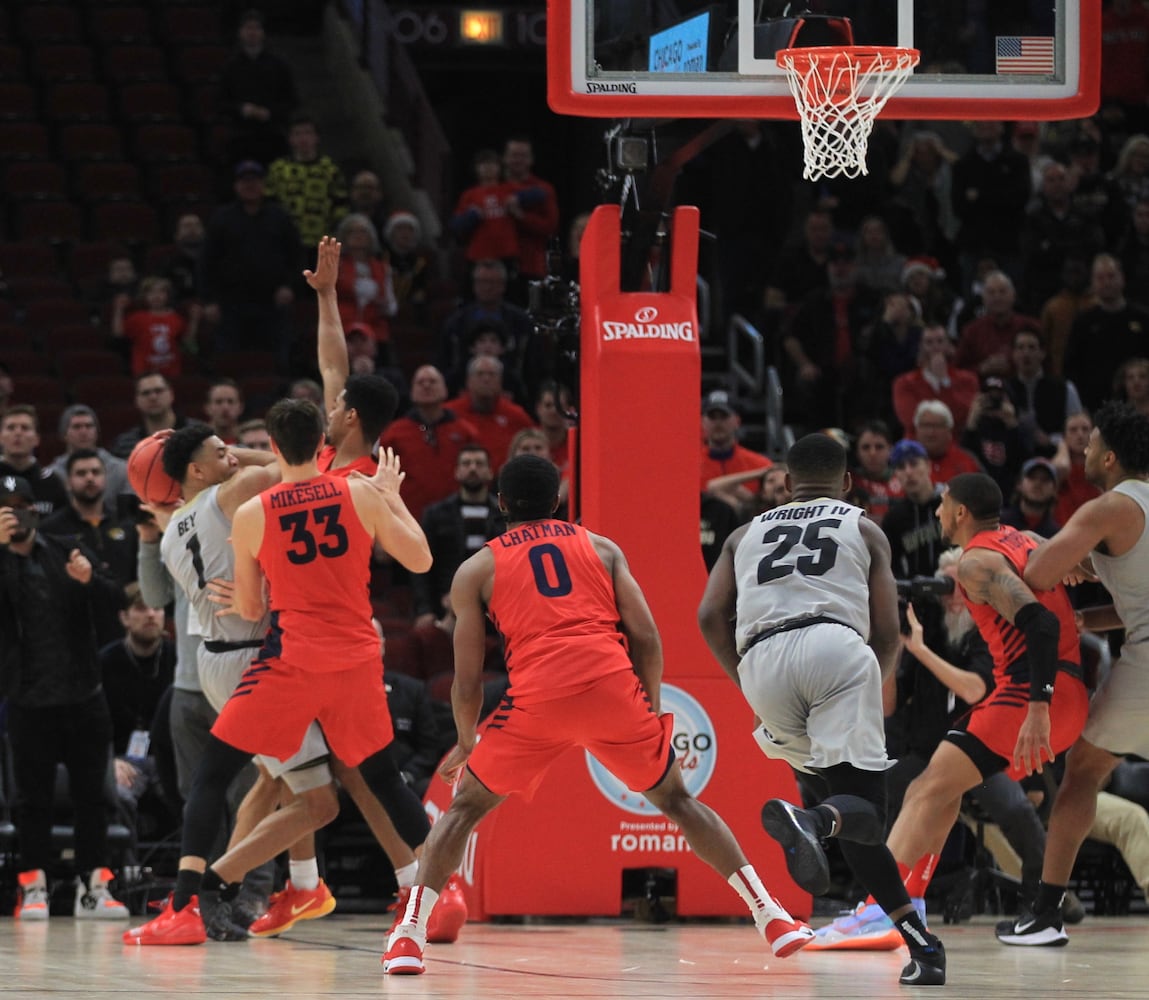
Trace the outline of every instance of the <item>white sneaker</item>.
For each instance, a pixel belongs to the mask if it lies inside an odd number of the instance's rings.
[[[43,870],[39,869],[18,873],[18,900],[14,916],[23,921],[47,921],[49,914],[49,899],[46,875]]]
[[[91,873],[88,886],[84,885],[82,879],[77,885],[76,898],[74,908],[74,917],[84,919],[125,919],[129,917],[129,911],[123,903],[115,899],[108,888],[108,883],[115,877],[109,868],[98,868]]]

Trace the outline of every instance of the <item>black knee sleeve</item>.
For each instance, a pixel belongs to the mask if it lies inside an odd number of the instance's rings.
[[[400,836],[412,849],[424,843],[430,829],[430,823],[420,800],[402,778],[389,748],[385,748],[359,764],[359,770],[368,786],[383,806]]]
[[[862,770],[850,764],[839,764],[822,770],[831,794],[820,804],[833,807],[840,815],[841,825],[835,834],[838,839],[865,845],[879,845],[884,841],[887,804],[885,772]]]
[[[251,753],[233,747],[210,734],[194,778],[184,813],[181,854],[207,858],[221,826],[225,822],[227,791],[232,782],[251,758]]]

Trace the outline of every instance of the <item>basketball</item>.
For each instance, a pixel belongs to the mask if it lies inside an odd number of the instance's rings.
[[[181,495],[181,485],[164,472],[162,464],[164,441],[153,437],[148,437],[139,442],[129,456],[127,470],[129,480],[132,487],[138,495],[145,503],[165,505],[177,502]]]

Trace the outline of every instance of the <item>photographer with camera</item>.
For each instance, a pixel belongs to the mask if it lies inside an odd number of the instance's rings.
[[[1008,396],[1004,379],[997,375],[982,376],[979,394],[974,397],[960,440],[961,446],[977,457],[985,471],[995,480],[1004,495],[1009,496],[1017,480],[1018,470],[1028,453],[1024,448],[1022,435],[1016,410]]]

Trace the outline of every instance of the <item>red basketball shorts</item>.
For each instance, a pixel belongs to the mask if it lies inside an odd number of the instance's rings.
[[[585,748],[632,790],[643,792],[657,785],[666,774],[670,761],[673,714],[655,715],[636,676],[629,671],[610,674],[578,694],[521,706],[509,695],[491,715],[467,764],[471,772],[487,789],[502,796],[517,792],[530,800],[552,762],[571,747]]]
[[[212,728],[213,735],[239,749],[285,759],[295,753],[311,720],[318,720],[332,753],[351,767],[388,745],[394,737],[380,663],[376,661],[342,670],[328,671],[304,670],[277,658],[254,661],[245,672]]]
[[[996,690],[981,702],[977,703],[955,728],[963,728],[996,754],[1010,762],[1006,770],[1007,775],[1016,780],[1025,776],[1024,770],[1014,767],[1012,761],[1019,731],[1028,711],[1028,703],[1010,695],[1010,688]],[[1081,681],[1061,671],[1056,677],[1053,697],[1050,704],[1051,744],[1056,754],[1060,754],[1071,746],[1081,734],[1088,713],[1089,699],[1088,691]],[[1003,704],[1003,696],[1009,700]]]

